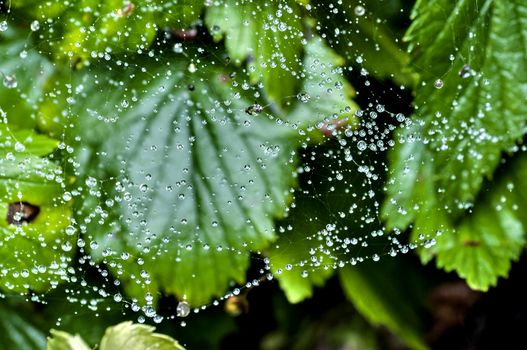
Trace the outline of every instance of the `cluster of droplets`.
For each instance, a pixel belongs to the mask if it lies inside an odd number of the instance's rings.
[[[144,180],[133,182],[126,174],[127,160],[116,159],[120,173],[117,179],[100,179],[95,176],[87,176],[79,188],[64,190],[62,200],[70,205],[73,199],[85,196],[103,202],[84,217],[83,221],[66,226],[65,234],[78,240],[60,242],[60,248],[65,254],[79,249],[83,256],[78,260],[82,266],[96,266],[105,282],[111,282],[110,272],[89,257],[89,250],[103,256],[103,262],[118,272],[112,287],[120,287],[120,277],[126,275],[125,267],[120,266],[120,262],[135,259],[137,266],[145,265],[144,259],[136,254],[143,253],[147,255],[152,247],[149,243],[160,238],[148,229],[149,223],[141,214],[142,207],[137,202],[151,203],[156,195],[164,196],[173,195],[178,197],[176,209],[191,200],[188,189],[193,185],[183,180],[160,186],[161,181],[146,171],[148,164],[144,164]],[[379,219],[378,202],[370,209],[360,211],[360,200],[376,198],[382,173],[359,156],[368,152],[385,152],[395,145],[390,133],[398,126],[408,126],[411,120],[403,114],[388,111],[381,103],[371,103],[362,111],[347,107],[336,111],[315,127],[308,127],[309,132],[326,129],[325,137],[337,139],[340,149],[327,155],[343,167],[334,170],[331,179],[314,179],[313,181],[349,182],[343,195],[358,199],[347,210],[332,214],[342,219],[361,213],[360,222],[366,226]],[[357,233],[335,221],[303,239],[319,243],[307,251],[307,259],[300,261],[290,261],[283,266],[274,266],[272,259],[262,258],[265,265],[260,272],[263,278],[235,288],[210,304],[216,306],[260,284],[262,280],[271,280],[288,270],[307,278],[316,269],[336,269],[370,260],[378,261],[385,256],[393,257],[420,247],[428,248],[435,244],[435,237],[422,236],[417,243],[404,244],[399,241],[400,231],[389,232],[379,229]],[[283,128],[290,128],[305,136],[305,130],[297,130],[297,125],[288,123],[287,119],[274,116],[276,105],[264,105],[260,101],[239,107],[240,94],[233,93],[229,99],[214,101],[214,106],[206,111],[208,119],[203,118],[202,124],[213,128],[229,124],[224,120],[214,120],[216,111],[222,109],[238,112],[245,118],[240,124],[250,131],[258,131],[256,121],[267,118]],[[121,252],[105,245],[104,240],[113,241],[117,235],[110,231],[102,240],[90,235],[89,224],[105,225],[114,220],[111,215],[112,208],[122,207],[131,212],[128,221],[139,221],[138,229],[145,237],[137,249]],[[120,292],[112,293],[101,287],[96,289],[99,296],[110,299],[140,314],[137,321],[145,322],[148,317],[157,324],[165,319],[155,311],[152,294],[145,292],[145,301],[127,300]],[[266,171],[269,163],[277,160],[284,150],[281,146],[272,142],[261,142],[258,147],[257,160],[254,165],[240,164],[238,173],[253,174]],[[244,253],[239,247],[220,244],[213,246],[194,237],[177,242],[177,248],[183,251],[199,250],[232,255]],[[137,102],[137,98],[123,95],[117,105],[117,113],[100,114],[94,111],[87,111],[93,119],[112,126]],[[246,91],[251,91],[258,101],[264,86],[260,83],[253,87],[251,79],[244,77],[238,79],[235,71],[220,79]],[[183,298],[177,305],[175,313],[166,318],[184,318],[207,308],[209,305],[193,309]],[[172,44],[169,49],[179,57],[189,57],[192,45],[186,42],[192,33],[185,33],[185,40]],[[273,33],[284,33],[290,30],[277,14],[264,26],[265,30]],[[183,72],[166,74],[182,74],[191,76],[203,68],[203,64],[198,56],[190,59]],[[65,264],[58,264],[56,268],[66,270],[62,274],[88,290],[88,282],[77,280],[84,270],[70,271]],[[160,239],[161,244],[155,248],[162,251],[182,234],[171,226],[166,236]],[[308,91],[300,91],[288,99],[307,106],[316,100]],[[16,90],[18,84],[15,73],[2,73],[3,87]],[[361,255],[361,251],[368,248],[376,241],[388,242],[388,248],[378,252]],[[83,97],[82,88],[76,97],[70,90],[65,113],[76,109],[76,100]],[[132,283],[150,285],[151,273],[144,268]],[[90,51],[90,58],[113,61],[112,51]],[[331,82],[331,87],[326,89],[327,96],[340,93],[345,88],[340,80]],[[243,194],[254,181],[248,178],[245,184],[236,184],[240,192],[237,200],[244,201]],[[358,18],[367,16],[367,10],[362,4],[353,7],[353,14]],[[46,23],[35,20],[29,24],[32,32],[43,31]],[[116,17],[125,17],[135,9],[129,6],[115,11]],[[199,85],[193,81],[185,86],[189,94],[204,93],[195,87]],[[128,135],[127,150],[133,149],[139,135]],[[147,153],[167,152],[162,146],[151,145]],[[106,191],[103,185],[114,180],[116,193]],[[179,151],[188,152],[185,145],[175,141],[172,147]],[[81,299],[90,309],[97,310],[97,302]],[[313,172],[308,166],[301,166],[295,175]],[[13,148],[18,152],[24,152],[26,146],[17,142]],[[8,23],[0,20],[0,32],[8,31]],[[278,228],[279,234],[286,234],[296,227]],[[387,127],[381,127],[378,121],[386,117],[390,120]],[[189,225],[188,217],[178,217],[178,224]],[[153,95],[163,95],[167,86],[161,86]],[[443,81],[439,78],[433,85],[438,89],[443,88]],[[215,220],[208,223],[215,230],[222,224]],[[319,84],[324,85],[331,78],[321,75]],[[199,103],[189,98],[186,102],[188,108]],[[82,159],[73,159],[75,168],[81,167]],[[347,177],[357,175],[362,179],[353,183]],[[278,62],[285,60],[278,51],[274,59]],[[365,77],[369,74],[362,66],[358,74]],[[354,63],[362,65],[364,60],[359,54]],[[344,80],[344,70],[333,69]],[[181,124],[174,123],[173,128],[181,133]],[[61,143],[61,150],[71,153],[66,145]],[[470,75],[468,68],[461,72],[464,77]],[[224,149],[221,158],[234,150]],[[153,50],[148,57],[159,60]],[[339,119],[342,114],[349,115],[344,122]],[[126,83],[113,81],[115,88]],[[199,141],[189,138],[191,147]],[[99,151],[98,157],[106,157],[105,151]],[[294,165],[294,151],[288,160]],[[225,203],[225,207],[237,205],[231,201]],[[271,195],[266,195],[266,200],[272,203]],[[223,28],[212,28],[213,34]],[[22,50],[20,57],[26,56],[27,52]],[[273,63],[265,62],[270,70]],[[28,273],[24,271],[19,274],[23,277]],[[127,68],[129,63],[120,61]],[[308,70],[317,67],[302,67]],[[155,109],[164,107],[156,104]],[[130,236],[139,234],[131,231]],[[313,198],[319,194],[310,193]],[[241,246],[251,244],[245,241]],[[229,65],[230,58],[224,61]],[[77,147],[81,147],[79,138]]]

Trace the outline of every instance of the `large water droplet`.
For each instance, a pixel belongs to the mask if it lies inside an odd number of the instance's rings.
[[[366,11],[364,7],[360,5],[359,5],[355,7],[354,12],[356,16],[362,16],[364,15]]]
[[[1,21],[0,24],[0,32],[3,32],[7,30],[8,28],[8,26],[7,21],[3,20],[5,21]]]
[[[30,28],[32,31],[36,31],[40,29],[40,25],[39,21],[35,20],[30,24]]]
[[[14,148],[16,152],[24,152],[26,148],[23,144],[17,141],[15,144]]]
[[[12,89],[17,87],[18,84],[16,79],[14,76],[10,75],[6,75],[4,76],[3,85],[7,88]]]
[[[305,92],[301,92],[297,94],[297,98],[300,102],[305,103],[309,102],[310,98],[310,95]]]
[[[184,301],[181,301],[177,306],[176,311],[176,315],[179,317],[187,317],[190,313],[190,307],[188,303]]]

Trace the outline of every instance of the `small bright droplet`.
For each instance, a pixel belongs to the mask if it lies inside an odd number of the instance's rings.
[[[12,89],[17,87],[18,84],[16,79],[14,76],[10,75],[6,75],[4,76],[3,85],[7,88]]]
[[[444,84],[442,80],[441,79],[437,79],[434,83],[435,88],[440,89],[444,86]]]
[[[354,12],[356,16],[363,16],[365,13],[366,12],[364,7],[360,5],[359,5],[355,7]]]
[[[188,71],[191,73],[195,73],[197,70],[197,68],[194,63],[190,63],[188,67]]]
[[[36,20],[34,21],[30,24],[30,28],[32,31],[36,31],[40,29],[40,25],[39,21]]]
[[[0,24],[0,32],[3,32],[7,30],[8,28],[8,26],[7,21],[3,20],[5,21],[1,21]]]
[[[190,313],[190,307],[188,303],[184,301],[182,301],[178,303],[176,310],[176,315],[179,317],[187,317]]]

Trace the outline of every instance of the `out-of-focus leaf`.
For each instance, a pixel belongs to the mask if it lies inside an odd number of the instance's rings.
[[[65,2],[61,0],[41,1],[13,0],[10,4],[15,10],[34,17],[39,23],[37,31],[42,35],[42,46],[48,46],[55,56],[66,59],[75,64],[99,57],[114,55],[123,52],[141,52],[148,49],[156,34],[156,30],[166,28],[181,29],[186,28],[198,20],[204,5],[203,0],[189,0],[178,2],[163,0],[153,2],[145,0],[134,1],[112,0],[83,0],[71,2]],[[55,40],[60,33],[61,40]]]
[[[2,347],[5,349],[30,350],[43,349],[45,345],[45,335],[24,317],[20,314],[19,310],[14,310],[3,303],[0,303],[0,311],[2,316],[0,319],[0,335],[2,343]]]
[[[50,330],[51,338],[48,339],[46,346],[46,350],[92,350],[83,340],[79,335],[71,335],[65,332],[56,330]]]
[[[421,333],[422,323],[417,305],[421,305],[422,294],[419,284],[419,274],[414,270],[409,271],[410,264],[403,264],[398,258],[391,261],[373,262],[369,261],[362,263],[355,267],[346,267],[339,270],[340,280],[345,293],[349,299],[362,315],[371,323],[375,325],[384,325],[403,340],[411,349],[428,349]]]
[[[29,129],[19,129],[8,124],[0,124],[0,155],[5,156],[9,153],[20,155],[26,155],[30,154],[36,156],[44,156],[53,152],[59,144],[58,141],[43,135],[38,134]]]
[[[168,350],[184,350],[184,348],[175,340],[171,337],[153,332],[155,328],[150,326],[138,324],[134,324],[131,322],[123,322],[121,324],[108,328],[100,344],[100,350],[126,349],[135,350],[151,349]]]
[[[361,74],[370,74],[380,79],[391,79],[402,85],[413,85],[415,81],[415,76],[405,68],[409,61],[408,55],[397,42],[396,35],[390,29],[384,20],[375,16],[391,6],[399,8],[393,1],[389,3],[375,1],[367,2],[355,0],[332,4],[325,1],[314,1],[312,14],[321,22],[318,30],[334,48],[355,68],[362,69]],[[357,15],[358,7],[363,14]],[[375,11],[370,11],[370,5],[375,9]]]
[[[155,328],[150,326],[139,324],[134,324],[131,322],[124,322],[108,328],[100,343],[98,349],[103,350],[116,350],[120,349],[139,350],[151,349],[166,350],[185,350],[177,341],[170,337],[162,334],[154,333]],[[71,335],[65,332],[56,330],[51,330],[52,337],[48,339],[46,350],[90,350],[90,348],[79,335]]]
[[[43,56],[39,55],[26,39],[18,30],[10,29],[0,34],[0,123],[8,121],[13,127],[30,128],[34,127],[36,123],[36,112],[39,100],[42,96],[43,89],[46,82],[53,72],[53,67]],[[10,79],[10,84],[5,84],[5,79]]]
[[[300,77],[302,58],[302,20],[296,4],[283,2],[276,0],[262,2],[254,0],[239,1],[235,0],[225,0],[207,8],[205,20],[216,41],[225,38],[225,44],[231,59],[239,63],[247,60],[252,83],[261,82],[268,99],[280,106],[285,106],[295,99],[297,89],[300,84]]]

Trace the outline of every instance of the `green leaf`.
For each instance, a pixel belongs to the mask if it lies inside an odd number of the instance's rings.
[[[67,280],[68,276],[65,272],[73,253],[73,242],[75,238],[66,234],[65,229],[70,223],[71,210],[68,205],[63,203],[62,198],[63,190],[61,185],[64,181],[61,169],[49,160],[30,155],[22,156],[13,156],[0,159],[0,266],[3,270],[0,274],[0,287],[5,290],[18,291],[26,291],[30,289],[36,291],[45,291],[55,287],[63,280]],[[20,202],[27,207],[27,203],[39,210],[28,221],[18,225],[11,223],[23,209],[16,209]]]
[[[423,123],[422,136],[426,135],[427,147],[433,155],[429,161],[434,163],[435,186],[445,192],[441,199],[447,209],[455,214],[471,205],[485,177],[491,176],[499,162],[502,152],[513,151],[515,145],[523,136],[526,124],[527,105],[522,102],[527,92],[527,4],[523,1],[488,1],[466,0],[457,2],[439,0],[427,2],[423,0],[417,4],[413,15],[415,19],[405,38],[410,41],[414,57],[413,64],[421,75],[423,86],[417,90],[415,104],[419,108],[416,112],[418,123]],[[433,86],[436,79],[441,79],[443,87],[439,89]]]
[[[9,153],[20,155],[25,155],[44,156],[53,152],[59,144],[58,141],[43,135],[38,134],[29,129],[18,129],[7,124],[0,124],[0,155],[5,156]]]
[[[22,316],[19,308],[15,311],[12,307],[8,307],[6,303],[2,302],[0,305],[0,309],[2,316],[0,319],[0,336],[2,340],[2,346],[6,349],[28,350],[43,349],[45,345],[45,335],[38,329],[25,317]]]
[[[170,337],[162,334],[154,333],[155,328],[150,326],[139,324],[134,324],[131,322],[124,322],[108,328],[105,333],[98,348],[101,350],[115,350],[119,349],[142,350],[147,349],[170,350],[185,350],[177,341]],[[89,350],[91,349],[83,340],[79,335],[71,335],[65,332],[55,330],[51,330],[52,337],[48,339],[46,350]]]
[[[52,329],[50,332],[52,337],[48,339],[46,346],[46,350],[92,350],[83,340],[79,335],[71,335],[68,333]]]
[[[57,286],[63,280],[67,280],[69,276],[65,272],[74,251],[72,243],[75,237],[66,235],[65,228],[70,224],[71,208],[62,198],[66,184],[63,169],[50,160],[42,157],[53,152],[60,145],[58,141],[37,133],[30,129],[36,125],[36,102],[41,99],[45,81],[52,73],[52,66],[40,55],[26,47],[27,43],[26,37],[17,31],[9,30],[0,34],[0,69],[3,74],[14,77],[17,83],[15,87],[0,86],[0,117],[3,119],[0,124],[0,268],[0,288],[11,291],[24,292],[30,289],[37,292],[46,291]],[[25,210],[29,210],[29,214],[24,214]]]
[[[36,123],[36,118],[37,102],[42,96],[44,85],[53,72],[53,67],[45,58],[37,53],[31,46],[30,42],[16,30],[10,29],[4,32],[0,32],[0,117],[2,123],[8,121],[13,127],[28,128],[33,128]],[[16,83],[16,87],[9,88],[3,82],[7,76]]]
[[[320,122],[329,122],[337,120],[342,120],[351,125],[354,121],[353,113],[359,108],[352,99],[355,94],[353,87],[343,77],[343,71],[344,59],[327,46],[321,38],[315,36],[307,44],[305,48],[304,69],[304,79],[301,91],[297,96],[299,102],[286,118],[292,123],[297,123],[300,129],[306,129]]]
[[[187,73],[188,61],[168,60],[169,65],[160,65],[143,57],[141,64],[144,69],[112,67],[113,74],[78,74],[73,83],[82,85],[84,89],[69,113],[78,124],[71,137],[81,134],[83,143],[75,146],[81,159],[92,159],[82,167],[86,173],[79,180],[82,184],[89,175],[101,186],[89,189],[91,193],[105,193],[100,203],[91,204],[95,197],[86,193],[82,217],[98,211],[102,215],[91,215],[91,232],[99,247],[91,251],[92,255],[105,262],[125,281],[129,292],[142,300],[146,291],[154,295],[159,291],[174,294],[196,305],[206,303],[213,296],[221,296],[231,281],[244,282],[250,252],[262,249],[275,238],[273,219],[283,214],[290,196],[289,189],[293,182],[293,149],[296,142],[289,129],[282,127],[269,114],[250,115],[244,111],[254,103],[245,98],[241,89],[235,89],[223,70],[199,66],[194,73]],[[139,256],[144,264],[136,263]]]
[[[348,298],[362,315],[372,324],[385,326],[398,336],[412,349],[427,349],[421,331],[423,323],[419,316],[419,311],[416,306],[422,298],[422,293],[419,289],[420,277],[417,271],[409,271],[411,265],[405,264],[399,259],[392,259],[391,261],[373,262],[369,261],[362,263],[356,267],[346,267],[339,270],[340,280],[345,293]]]
[[[154,349],[165,350],[184,350],[184,348],[175,340],[171,337],[153,332],[155,329],[154,327],[138,324],[134,324],[131,322],[123,322],[121,324],[108,328],[100,344],[100,350],[105,350],[122,349],[126,348],[132,350]]]
[[[361,74],[370,74],[380,79],[391,79],[402,85],[413,85],[416,77],[405,69],[409,61],[409,55],[396,43],[400,41],[387,24],[385,19],[376,17],[384,12],[393,12],[400,13],[402,6],[394,1],[387,3],[372,1],[366,4],[362,1],[356,0],[351,0],[333,4],[332,14],[328,16],[328,3],[324,1],[314,1],[312,13],[317,19],[319,23],[317,30],[328,42],[330,46],[346,59],[348,63],[353,65],[359,69],[364,69]],[[357,16],[355,10],[357,6],[361,6],[367,11],[365,15]]]
[[[388,182],[388,197],[382,211],[389,228],[406,229],[413,221],[412,236],[416,242],[421,234],[429,241],[439,235],[436,246],[420,250],[421,259],[426,262],[436,255],[438,266],[457,271],[474,288],[485,290],[496,283],[498,277],[507,275],[511,259],[516,259],[523,240],[520,236],[523,220],[519,220],[510,210],[505,210],[497,216],[490,213],[497,200],[485,197],[481,203],[475,200],[485,178],[493,174],[504,152],[512,152],[517,149],[516,144],[524,135],[527,107],[522,101],[526,93],[527,75],[527,5],[520,1],[500,2],[470,0],[454,2],[438,1],[418,1],[412,14],[415,19],[406,36],[413,54],[413,65],[421,75],[422,85],[416,91],[416,115],[413,121],[407,119],[404,128],[396,133],[398,144],[391,154],[391,178]],[[475,206],[473,215],[463,218],[463,213]],[[497,246],[507,247],[498,251]]]
[[[286,5],[277,0],[263,2],[251,0],[242,1],[232,0],[224,0],[218,5],[207,7],[205,22],[217,41],[225,37],[225,44],[230,58],[239,64],[247,59],[252,83],[261,82],[268,99],[279,106],[286,106],[295,97],[300,81],[303,31],[301,17],[296,4]]]
[[[525,226],[527,222],[527,216],[522,210],[527,204],[527,193],[524,188],[524,182],[527,175],[527,157],[523,154],[512,161],[505,174],[488,188],[489,193],[479,200],[471,215],[465,218],[454,233],[444,234],[437,238],[437,244],[434,248],[438,266],[448,271],[455,270],[461,277],[466,279],[471,288],[486,291],[490,287],[496,285],[498,278],[507,276],[511,266],[511,261],[519,259],[525,243]]]
[[[68,3],[60,0],[40,1],[15,0],[11,2],[12,7],[22,13],[31,15],[38,20],[47,19],[39,24],[38,32],[42,33],[42,46],[49,46],[49,51],[54,53],[58,57],[65,59],[74,64],[83,63],[97,57],[114,55],[124,52],[141,52],[147,49],[154,39],[157,30],[166,28],[181,29],[187,28],[198,20],[204,5],[203,0],[188,0],[181,3],[167,0],[159,0],[154,3],[147,1],[97,0],[82,0]],[[58,32],[62,40],[56,41]]]

